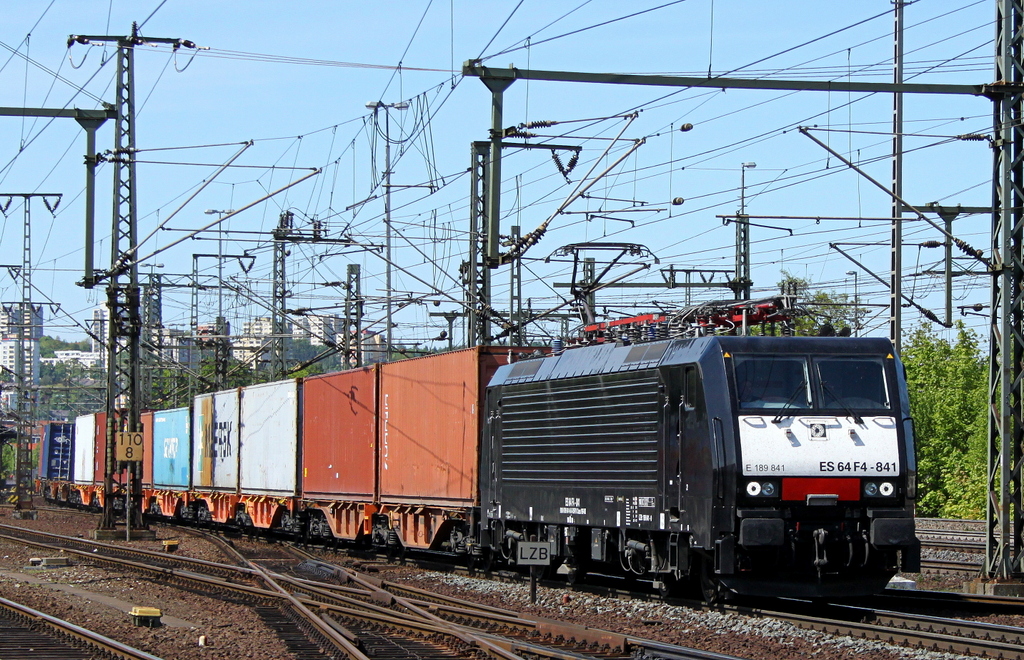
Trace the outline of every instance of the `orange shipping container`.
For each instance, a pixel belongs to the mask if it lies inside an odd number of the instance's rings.
[[[371,501],[374,495],[376,368],[364,368],[304,379],[302,409],[302,491],[305,498]]]
[[[478,484],[479,448],[482,419],[481,395],[486,384],[499,365],[507,363],[507,347],[477,347],[469,349],[382,364],[380,368],[379,421],[379,497],[383,504],[431,504],[445,506],[470,506],[478,503]]]
[[[143,428],[143,454],[142,486],[147,487],[152,486],[153,480],[153,411],[145,411],[141,413],[141,421]]]

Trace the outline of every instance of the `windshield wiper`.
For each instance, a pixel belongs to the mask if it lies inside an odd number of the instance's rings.
[[[802,390],[806,391],[806,380],[802,380],[784,404],[779,412],[772,420],[772,424],[779,424],[784,418],[791,417],[793,414],[783,414],[783,411],[791,407]]]
[[[839,397],[836,394],[828,384],[827,381],[822,380],[821,382],[823,390],[828,394],[842,407],[849,417],[851,417],[855,424],[860,425],[864,424],[863,419],[857,414]]]

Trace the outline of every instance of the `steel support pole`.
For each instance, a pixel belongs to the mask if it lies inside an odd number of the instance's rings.
[[[385,363],[391,360],[393,344],[393,321],[392,280],[393,276],[392,255],[391,197],[391,166],[390,133],[390,112],[385,105],[385,221],[385,255],[386,261],[385,284],[386,325],[385,340]]]
[[[474,142],[472,146],[470,176],[471,181],[469,243],[468,259],[463,273],[466,287],[466,330],[467,346],[483,345],[489,342],[490,335],[490,319],[488,313],[491,296],[491,273],[487,264],[488,188],[486,175],[491,144],[487,142]]]
[[[86,170],[84,252],[84,272],[82,284],[85,288],[92,288],[95,282],[94,278],[95,208],[95,175],[98,159],[96,152],[96,132],[106,119],[93,119],[77,118],[78,122],[86,132],[87,145],[85,160]]]
[[[147,284],[142,288],[141,307],[142,341],[145,345],[140,348],[141,362],[140,369],[141,382],[139,408],[150,408],[154,399],[155,373],[158,369],[162,355],[163,326],[162,321],[162,289],[161,274],[150,272]]]
[[[142,430],[139,404],[140,330],[138,268],[129,256],[129,267],[122,266],[124,257],[133,253],[136,244],[137,224],[134,112],[134,47],[138,42],[137,28],[133,26],[133,36],[119,39],[117,53],[115,146],[112,157],[115,167],[112,227],[111,265],[107,290],[107,302],[109,314],[108,337],[107,419],[103,513],[99,529],[110,530],[115,529],[114,498],[114,475],[117,471],[116,452],[117,431],[137,432]],[[133,524],[137,529],[143,526],[141,514],[133,499],[132,511],[125,514],[134,517]],[[128,280],[122,283],[122,275]]]
[[[948,327],[953,327],[953,315],[952,284],[953,276],[952,272],[953,262],[952,242],[949,236],[951,236],[953,231],[953,222],[959,213],[952,211],[939,211],[938,214],[944,221],[947,235],[944,241],[944,277],[945,307],[945,319]]]
[[[515,329],[509,336],[510,346],[526,346],[524,323],[525,318],[522,307],[522,263],[521,259],[514,259],[510,265],[510,321]],[[521,237],[521,227],[517,225],[511,228],[512,243],[517,245]],[[453,340],[449,334],[449,343]]]
[[[16,277],[20,282],[21,297],[19,303],[12,305],[8,313],[9,322],[16,328],[15,337],[14,369],[17,389],[17,398],[13,407],[16,413],[17,441],[15,459],[15,516],[35,518],[35,510],[32,498],[32,471],[33,463],[31,457],[32,429],[35,421],[39,371],[39,339],[42,333],[36,317],[41,317],[41,309],[33,304],[31,241],[31,200],[35,197],[42,197],[49,210],[54,213],[62,196],[57,193],[5,193],[1,197],[20,197],[23,203],[22,263]],[[55,202],[51,207],[48,197],[55,198]],[[15,268],[9,267],[13,274]]]
[[[737,283],[734,292],[734,296],[737,301],[749,300],[752,281],[750,266],[750,230],[749,219],[746,214],[745,203],[745,173],[747,169],[755,167],[755,163],[741,163],[740,209],[736,220],[736,248],[735,262]]]
[[[116,469],[115,441],[117,431],[138,432],[142,430],[139,392],[140,330],[139,289],[137,259],[137,219],[134,92],[134,47],[148,42],[173,44],[174,48],[195,48],[195,44],[181,39],[140,37],[137,24],[133,24],[131,36],[98,36],[72,35],[67,42],[69,47],[76,43],[88,44],[94,41],[117,42],[116,98],[113,109],[116,113],[115,146],[111,158],[115,168],[111,242],[111,267],[108,275],[107,295],[109,314],[107,400],[107,416],[103,515],[100,522],[100,530],[112,530],[115,526],[113,503],[113,475]],[[137,529],[144,528],[141,511],[141,477],[135,469],[129,469],[129,487],[131,491],[131,525]],[[87,279],[83,284],[90,287],[96,281]],[[128,280],[122,284],[121,277]]]
[[[362,344],[362,330],[363,302],[361,294],[360,273],[360,264],[348,264],[345,294],[345,325],[343,349],[343,368],[358,367],[363,365]],[[350,353],[354,353],[354,364],[350,362]]]
[[[189,367],[196,374],[201,374],[202,354],[198,328],[198,298],[200,286],[198,280],[198,257],[193,254],[193,265],[190,310],[190,330],[191,338],[189,348]],[[189,376],[189,400],[191,401],[198,392],[197,376]]]
[[[499,255],[499,241],[501,186],[501,148],[504,135],[503,120],[503,92],[514,82],[514,78],[482,78],[483,82],[491,92],[492,101],[491,106],[490,150],[486,175],[488,196],[486,201],[487,215],[487,242],[485,254],[489,267],[496,268]]]
[[[470,257],[468,266],[467,301],[470,313],[467,317],[467,345],[482,345],[491,341],[490,320],[492,305],[490,281],[490,270],[497,268],[499,257],[501,197],[501,151],[504,134],[503,123],[503,93],[515,80],[512,70],[499,69],[480,79],[491,93],[491,127],[489,133],[489,143],[473,143],[470,251]],[[481,158],[486,160],[482,180],[477,170]]]
[[[285,211],[280,214],[278,228],[273,232],[274,240],[274,252],[272,294],[272,318],[271,329],[272,333],[270,366],[271,380],[276,380],[285,377],[285,338],[284,317],[287,298],[286,275],[287,238],[293,225],[294,214],[289,211]]]
[[[893,93],[892,136],[892,193],[891,206],[893,219],[891,223],[889,301],[890,310],[889,327],[890,339],[898,353],[901,347],[902,319],[902,224],[903,204],[899,201],[902,197],[903,123],[903,93],[898,91]],[[903,62],[904,0],[897,0],[894,4],[893,79],[894,86],[903,83]]]
[[[18,381],[17,404],[17,441],[15,461],[16,497],[16,517],[35,518],[36,514],[32,496],[30,446],[35,404],[35,384],[33,364],[38,357],[38,344],[34,350],[34,356],[28,359],[26,343],[31,341],[34,331],[31,280],[31,230],[30,195],[23,198],[24,210],[22,265],[20,273],[22,294],[17,313],[17,325],[15,359],[15,369]]]
[[[1020,557],[1024,547],[1020,468],[1024,425],[1021,412],[1022,360],[1024,356],[1024,330],[1021,286],[1024,282],[1024,207],[1024,131],[1020,119],[1024,103],[1024,73],[1022,31],[1024,24],[1021,7],[1015,0],[997,0],[995,79],[1000,82],[993,86],[994,116],[994,154],[992,228],[992,282],[990,340],[990,411],[989,420],[987,529],[985,574],[991,578],[1020,577]]]

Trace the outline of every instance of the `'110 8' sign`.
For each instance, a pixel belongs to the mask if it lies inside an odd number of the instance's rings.
[[[116,440],[116,460],[120,462],[123,461],[143,461],[143,432],[118,432]]]

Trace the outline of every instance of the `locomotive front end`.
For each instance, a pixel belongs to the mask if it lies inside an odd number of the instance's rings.
[[[733,392],[734,430],[737,441],[734,533],[724,540],[734,547],[719,555],[732,560],[718,576],[724,585],[742,593],[815,597],[851,596],[879,592],[897,571],[918,571],[920,551],[914,528],[915,471],[912,432],[901,367],[887,342],[879,340],[808,340],[805,345],[793,341],[793,352],[724,352]]]

